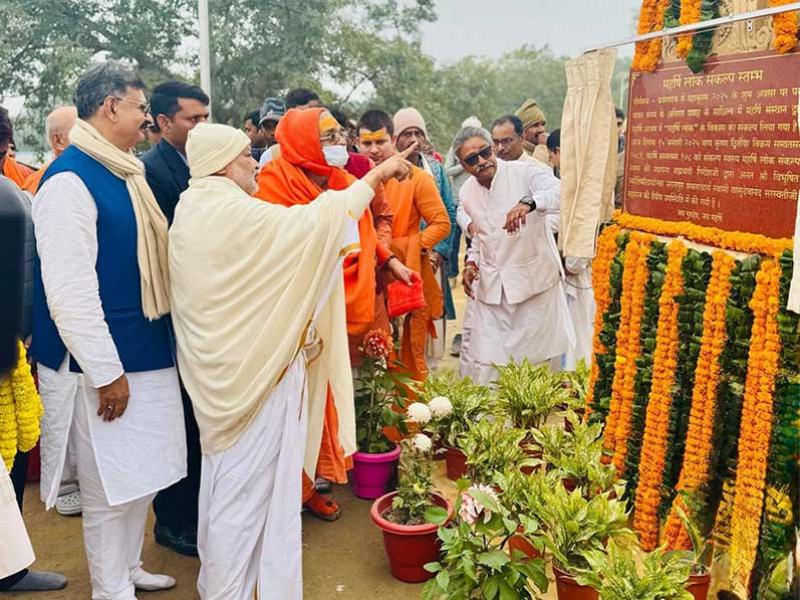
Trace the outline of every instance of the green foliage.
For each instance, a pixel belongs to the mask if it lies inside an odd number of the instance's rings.
[[[568,398],[565,404],[565,408],[577,411],[583,411],[585,407],[586,397],[588,390],[590,375],[590,367],[582,358],[577,364],[574,371],[567,371],[560,373],[562,384],[566,388]]]
[[[384,517],[393,522],[408,525],[418,525],[427,522],[431,517],[435,518],[440,517],[440,512],[445,510],[430,512],[436,506],[430,497],[434,491],[432,480],[433,463],[430,449],[425,451],[418,448],[414,443],[414,437],[403,439],[400,445],[402,449],[400,457],[397,493],[393,499],[391,511]]]
[[[490,493],[474,487],[464,490],[462,485],[456,509],[462,517],[450,526],[440,528],[438,534],[442,544],[442,556],[440,561],[425,565],[428,571],[437,575],[425,585],[422,595],[423,600],[460,600],[473,599],[532,600],[547,590],[548,585],[543,558],[529,559],[517,551],[509,554],[507,550],[508,541],[517,531],[518,521],[514,520],[506,507]],[[533,519],[526,521],[525,532],[528,537],[535,540],[534,545],[542,547],[538,525]]]
[[[359,451],[370,453],[382,453],[391,450],[395,445],[382,433],[385,427],[396,427],[404,434],[406,430],[403,412],[406,402],[403,389],[412,381],[409,376],[388,369],[385,361],[369,358],[365,358],[355,383],[356,438]],[[392,407],[398,407],[399,411]]]
[[[712,556],[713,548],[711,533],[706,535],[700,530],[699,514],[704,508],[701,498],[684,492],[683,499],[688,511],[684,511],[677,501],[673,506],[682,522],[692,544],[691,556],[692,574],[702,574],[708,572]]]
[[[525,431],[518,429],[508,429],[500,419],[480,419],[471,426],[461,439],[460,447],[466,455],[467,475],[472,482],[486,484],[493,484],[498,474],[505,472],[510,466],[520,467],[533,464],[533,460],[526,456],[521,446],[522,441],[526,435]]]
[[[567,391],[561,384],[561,376],[553,374],[547,366],[533,366],[526,357],[521,363],[513,362],[497,367],[498,375],[495,383],[499,407],[517,429],[529,430],[540,427],[554,409],[567,401],[569,397]]]
[[[695,33],[692,42],[692,47],[686,59],[687,66],[695,73],[699,73],[704,69],[705,63],[711,50],[715,29],[711,28]],[[719,16],[719,0],[702,0],[700,7],[700,21],[705,21],[713,19]]]
[[[631,548],[612,541],[608,545],[607,550],[590,550],[583,554],[590,567],[580,572],[576,578],[579,584],[592,586],[598,592],[600,600],[692,600],[693,595],[685,589],[690,572],[690,565],[680,553],[665,553],[662,548],[646,554],[640,559]]]

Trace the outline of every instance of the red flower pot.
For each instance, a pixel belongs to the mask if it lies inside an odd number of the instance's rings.
[[[519,444],[527,457],[541,460],[543,456],[542,450],[529,441],[524,440]],[[528,465],[520,468],[521,472],[526,475],[530,475],[539,469],[538,467]]]
[[[350,478],[351,486],[355,495],[362,499],[373,500],[386,493],[388,485],[396,469],[400,453],[400,447],[396,446],[393,450],[385,453],[369,454],[358,451],[353,454],[353,467]]]
[[[565,572],[553,565],[553,570],[556,580],[557,595],[560,600],[598,600],[599,596],[596,590],[588,586],[578,584],[576,580]]]
[[[373,521],[383,532],[384,543],[392,575],[400,581],[411,583],[423,582],[435,576],[424,569],[424,564],[439,560],[440,544],[437,534],[438,525],[428,524],[410,526],[394,523],[385,519],[382,515],[391,508],[392,501],[397,492],[390,492],[375,500],[369,513]],[[447,499],[437,494],[433,494],[434,503],[446,509],[448,513],[448,520],[452,517],[453,506]]]
[[[455,481],[465,476],[467,470],[466,467],[466,456],[459,448],[448,447],[445,455],[446,463],[446,474],[449,479]]]
[[[542,553],[533,546],[524,535],[520,535],[524,529],[521,524],[517,529],[518,533],[519,534],[511,536],[508,542],[509,550],[512,554],[514,550],[518,550],[527,556],[528,558],[523,560],[528,560],[541,557]]]
[[[694,575],[690,575],[686,589],[688,591],[694,596],[695,600],[707,600],[711,579],[710,573],[704,573],[706,574]]]

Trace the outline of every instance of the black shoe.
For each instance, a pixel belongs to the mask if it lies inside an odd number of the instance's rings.
[[[179,532],[156,524],[154,528],[155,539],[157,543],[185,556],[198,556],[196,537],[196,532]]]
[[[450,351],[450,355],[454,357],[459,357],[461,352],[462,338],[462,334],[455,334]]]

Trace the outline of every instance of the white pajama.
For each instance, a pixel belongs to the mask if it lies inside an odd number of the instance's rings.
[[[591,364],[592,354],[592,346],[595,312],[595,302],[593,293],[591,265],[589,259],[577,259],[569,257],[566,259],[567,271],[565,286],[567,304],[576,335],[576,345],[567,349],[564,366],[566,370],[574,370],[580,360],[584,360],[587,366]]]
[[[203,456],[199,506],[198,547],[201,563],[198,587],[202,600],[252,600],[256,589],[260,600],[292,600],[302,598],[301,479],[305,449],[307,417],[305,355],[301,353],[272,392],[246,431],[231,448],[217,454]]]

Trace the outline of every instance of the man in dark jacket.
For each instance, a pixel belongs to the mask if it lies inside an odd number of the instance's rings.
[[[154,87],[150,102],[151,115],[162,134],[161,141],[141,157],[146,169],[146,178],[160,207],[171,225],[180,194],[187,189],[190,176],[185,147],[189,131],[199,124],[207,121],[209,116],[209,97],[197,86],[177,81],[169,81]],[[187,477],[157,494],[153,506],[156,517],[155,536],[157,542],[179,553],[187,555],[197,555],[196,543],[201,457],[199,434],[190,399],[185,389],[181,386],[185,420],[187,447]]]

